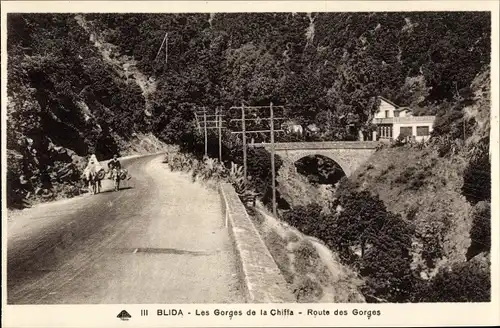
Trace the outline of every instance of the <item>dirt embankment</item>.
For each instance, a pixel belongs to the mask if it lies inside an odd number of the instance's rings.
[[[341,263],[337,255],[330,250],[319,240],[305,235],[269,214],[259,203],[253,216],[258,229],[270,252],[292,290],[298,302],[327,303],[364,303],[365,299],[359,289],[365,283],[354,271]]]

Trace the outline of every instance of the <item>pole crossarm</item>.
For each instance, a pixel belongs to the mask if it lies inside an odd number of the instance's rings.
[[[226,115],[222,114],[207,114],[206,117],[223,117]],[[195,113],[195,115],[203,115],[207,112],[197,112],[199,113]]]
[[[220,121],[218,120],[207,120],[206,123],[217,123]]]
[[[270,118],[245,118],[246,121],[258,121],[269,120],[273,120]],[[280,117],[278,118],[272,118],[275,120],[285,120],[288,118]],[[243,120],[241,119],[231,119],[230,122],[237,121],[241,122]]]
[[[233,134],[253,133],[257,133],[272,132],[271,130],[248,130],[244,131],[236,131],[230,132]],[[274,130],[274,132],[284,132],[284,130],[280,130],[282,129],[278,130]]]
[[[268,106],[234,106],[229,108],[232,109],[239,109],[246,108],[250,109],[257,108],[269,108],[269,104]],[[285,108],[285,106],[273,106],[273,108]]]
[[[222,129],[226,129],[226,127],[210,126],[212,127],[207,127],[207,129],[220,129],[218,128]]]

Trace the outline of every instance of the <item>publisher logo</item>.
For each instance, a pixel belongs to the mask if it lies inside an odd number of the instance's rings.
[[[122,319],[120,320],[126,321],[130,319],[131,317],[131,316],[126,310],[122,310],[117,316],[117,318]]]

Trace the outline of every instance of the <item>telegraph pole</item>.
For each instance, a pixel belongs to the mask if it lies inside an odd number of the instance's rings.
[[[204,106],[202,112],[195,112],[195,116],[199,132],[201,132],[201,127],[198,118],[199,115],[203,114],[203,124],[204,136],[205,156],[208,156],[208,130],[218,129],[219,145],[219,161],[222,162],[222,129],[227,128],[223,126],[223,116],[222,111],[216,109],[215,114],[207,114],[207,111]],[[212,118],[210,117],[214,117],[214,119],[209,120],[206,118]]]
[[[271,101],[270,106],[270,129],[271,137],[270,135],[271,143],[271,160],[272,182],[272,188],[273,216],[277,218],[276,201],[276,191],[275,170],[275,154],[274,133],[274,121],[273,108],[273,104]]]
[[[246,182],[247,176],[247,160],[246,141],[246,137],[245,118],[245,108],[243,102],[242,105],[241,109],[242,119],[242,130],[243,134],[242,138],[243,142],[243,152],[244,172],[244,178]]]
[[[204,133],[205,149],[205,157],[207,157],[207,146],[208,148],[207,141],[208,141],[207,134],[207,127],[206,112],[205,107],[203,112],[204,116]]]
[[[155,58],[155,62],[158,57],[164,44],[165,44],[165,62],[167,65],[168,57],[168,32],[166,32],[164,39],[163,39],[160,47]]]
[[[218,129],[219,149],[219,162],[222,163],[222,130],[221,132],[222,126],[222,115],[219,115],[219,109],[217,109],[216,112],[216,117],[218,118],[217,122],[218,121],[217,125]]]
[[[274,120],[284,120],[284,117],[274,117],[274,108],[279,108],[283,109],[283,106],[274,106],[271,101],[270,106],[247,106],[245,107],[242,103],[242,107],[231,107],[231,109],[241,109],[241,119],[232,119],[229,121],[241,121],[241,130],[230,132],[233,134],[243,134],[243,149],[245,180],[246,178],[247,159],[246,148],[246,133],[270,133],[271,141],[271,161],[272,181],[273,199],[272,197],[273,205],[273,215],[276,216],[277,214],[276,197],[275,164],[275,153],[274,134],[277,132],[283,132],[282,129],[275,130],[274,125]],[[270,123],[270,129],[254,130],[247,130],[245,124],[246,121],[253,121],[260,122],[267,119]],[[270,110],[270,116],[267,118],[245,118],[245,109],[256,110]]]
[[[165,38],[166,39],[165,46],[166,47],[165,52],[165,62],[167,65],[168,61],[168,33],[167,31]]]

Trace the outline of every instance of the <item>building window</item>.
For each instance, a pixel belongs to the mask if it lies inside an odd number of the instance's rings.
[[[393,134],[393,126],[387,125],[383,126],[378,126],[378,135],[382,138],[392,138]]]
[[[385,118],[389,118],[389,110],[386,110],[385,113]]]
[[[417,136],[428,136],[429,134],[429,127],[427,126],[417,126]]]
[[[412,127],[401,127],[400,130],[400,136],[402,137],[411,136],[412,134]]]

